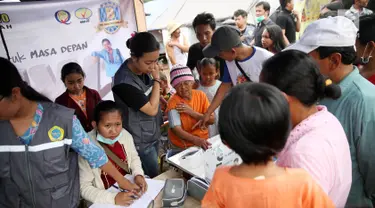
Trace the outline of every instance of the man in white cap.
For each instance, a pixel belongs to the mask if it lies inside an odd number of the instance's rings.
[[[321,73],[327,76],[335,83],[340,85],[342,92],[342,96],[336,100],[322,100],[320,104],[327,106],[328,110],[336,116],[340,121],[344,128],[349,141],[352,160],[352,185],[347,203],[347,207],[374,207],[371,201],[375,201],[375,86],[360,75],[358,70],[353,64],[356,58],[355,46],[357,34],[357,29],[353,22],[347,18],[340,16],[336,16],[318,20],[310,24],[306,29],[299,41],[286,49],[284,50],[289,50],[293,49],[302,51],[311,55],[319,63]]]
[[[187,60],[187,53],[189,50],[189,45],[187,39],[181,33],[180,27],[183,26],[179,23],[178,23],[171,21],[167,26],[168,34],[169,34],[171,38],[167,45],[166,46],[166,51],[171,64],[170,67],[171,67],[177,64],[186,64]]]

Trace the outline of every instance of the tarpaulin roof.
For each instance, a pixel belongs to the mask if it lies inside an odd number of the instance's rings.
[[[203,12],[209,12],[213,14],[217,20],[231,17],[236,9],[242,9],[246,11],[250,12],[248,21],[253,24],[255,15],[256,14],[251,11],[260,0],[191,0],[155,0],[145,3],[145,8],[147,27],[148,30],[152,30],[161,29],[165,28],[169,21],[173,20],[180,23],[185,24],[191,24],[196,15]],[[268,0],[271,6],[271,12],[278,7],[279,0]]]

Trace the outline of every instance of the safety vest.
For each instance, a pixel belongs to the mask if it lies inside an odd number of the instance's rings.
[[[75,208],[78,206],[79,198],[78,158],[77,154],[71,150],[72,138],[72,118],[75,111],[53,103],[41,103],[44,109],[43,116],[36,132],[30,144],[24,145],[16,135],[9,121],[7,120],[0,121],[0,207],[8,208]]]

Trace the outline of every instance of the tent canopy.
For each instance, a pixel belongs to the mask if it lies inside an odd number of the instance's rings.
[[[196,15],[203,12],[209,12],[213,14],[217,20],[221,19],[230,18],[237,9],[242,9],[250,13],[248,19],[249,23],[254,23],[255,12],[252,11],[256,4],[262,0],[230,0],[232,1],[224,0],[155,0],[145,3],[145,11],[146,15],[147,29],[150,30],[164,29],[167,25],[169,21],[173,20],[180,23],[185,24],[191,24]],[[280,0],[267,0],[271,5],[271,12],[277,8]]]

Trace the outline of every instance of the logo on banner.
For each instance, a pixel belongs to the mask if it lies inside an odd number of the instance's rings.
[[[10,19],[8,14],[4,13],[0,13],[0,25],[1,29],[5,30],[6,29],[12,29],[12,25],[10,23]]]
[[[55,13],[55,18],[58,22],[63,24],[68,25],[70,24],[71,15],[68,11],[64,10],[60,10]]]
[[[48,135],[50,139],[52,142],[61,141],[63,139],[64,135],[64,131],[61,127],[55,126],[54,126],[48,131]]]
[[[98,31],[104,30],[106,33],[113,34],[117,32],[121,27],[127,27],[127,21],[123,21],[120,9],[119,4],[116,3],[111,1],[109,1],[100,5],[99,12],[100,22],[98,27]]]
[[[85,23],[89,22],[89,19],[92,15],[93,14],[91,10],[87,8],[80,8],[75,11],[75,15],[79,20],[80,18],[80,23]]]

